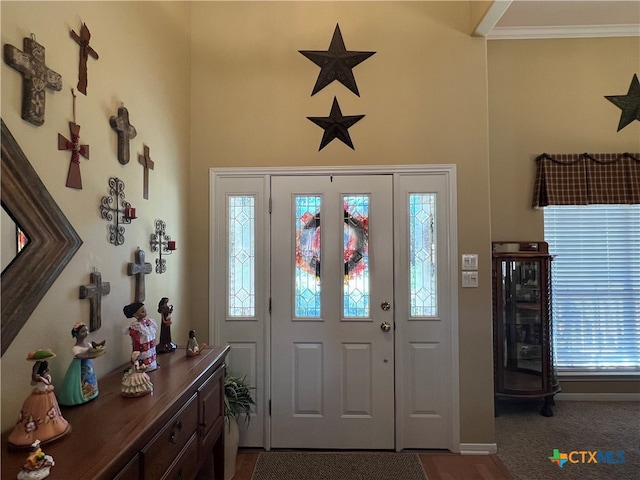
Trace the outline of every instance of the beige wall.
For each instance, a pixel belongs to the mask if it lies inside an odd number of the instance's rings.
[[[99,376],[127,362],[131,347],[129,339],[122,330],[128,323],[121,308],[133,300],[135,281],[126,275],[127,263],[134,261],[135,248],[140,245],[147,254],[147,261],[155,265],[155,257],[149,250],[149,239],[156,217],[167,222],[167,231],[178,243],[178,251],[168,259],[167,273],[146,275],[146,303],[155,318],[159,298],[167,295],[176,306],[173,336],[180,343],[185,344],[190,321],[189,294],[187,207],[189,163],[189,79],[190,3],[67,2],[2,2],[2,44],[11,44],[23,50],[23,39],[33,33],[46,50],[46,64],[63,77],[63,91],[46,94],[45,125],[36,127],[21,119],[22,76],[2,61],[2,117],[51,194],[84,242],[27,322],[2,358],[2,431],[14,424],[23,401],[29,394],[31,364],[25,360],[27,352],[39,348],[52,348],[58,356],[50,362],[54,384],[61,384],[65,371],[71,360],[73,341],[69,331],[76,321],[89,322],[89,302],[78,298],[79,286],[89,282],[89,274],[95,267],[112,287],[102,304],[102,328],[89,336],[94,340],[107,340],[107,354],[93,362]],[[77,93],[76,120],[80,127],[81,143],[90,145],[90,160],[81,160],[82,191],[64,187],[71,154],[57,150],[58,132],[69,138],[68,122],[73,120],[71,89],[77,85],[79,48],[69,35],[71,29],[78,32],[82,22],[86,22],[92,34],[91,45],[100,55],[99,60],[88,59],[88,96]],[[100,218],[98,207],[101,197],[107,195],[109,177],[117,177],[124,181],[126,200],[136,207],[139,218],[126,228],[125,244],[117,247],[107,242],[107,221]],[[138,135],[131,142],[131,162],[124,167],[116,157],[117,139],[109,124],[109,117],[115,114],[122,101],[127,108]],[[142,198],[142,166],[137,162],[145,144],[149,146],[155,169],[150,174],[150,199]]]
[[[634,73],[640,72],[640,40],[636,38],[488,41],[489,75],[489,108],[492,240],[543,240],[543,211],[531,209],[535,168],[535,157],[543,153],[582,153],[637,152],[640,148],[640,122],[633,122],[617,133],[621,110],[606,99],[605,95],[626,95]]]
[[[640,152],[640,122],[635,121],[617,133],[621,110],[603,96],[626,94],[634,74],[640,73],[640,40],[636,38],[622,38],[492,41],[488,42],[491,220],[491,240],[542,240],[544,236],[543,211],[531,209],[535,168],[535,157],[543,153],[581,153]],[[605,382],[575,378],[561,379],[564,393],[591,392],[609,392],[613,393],[640,392],[640,384],[631,377],[616,377]]]
[[[190,202],[193,258],[208,258],[208,171],[211,167],[403,164],[456,164],[458,176],[458,245],[452,252],[480,254],[480,288],[459,290],[460,353],[461,442],[493,443],[494,439],[492,385],[491,290],[490,284],[487,101],[485,40],[469,37],[471,10],[467,2],[197,2],[192,5],[192,161]],[[320,70],[297,50],[327,50],[337,22],[347,49],[377,52],[353,70],[361,96],[357,97],[336,81],[312,97],[310,94]],[[349,129],[355,151],[336,140],[318,153],[322,130],[305,117],[328,115],[335,95],[344,115],[363,114],[367,116]],[[208,315],[208,270],[206,262],[192,263],[193,313],[198,320]]]

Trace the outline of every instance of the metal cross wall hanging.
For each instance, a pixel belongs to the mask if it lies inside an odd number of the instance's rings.
[[[46,88],[58,91],[62,90],[62,76],[45,65],[45,48],[36,42],[34,33],[31,38],[25,37],[23,41],[23,51],[10,44],[4,44],[4,59],[7,64],[21,73],[23,78],[22,118],[36,126],[44,125],[45,114]]]
[[[125,165],[130,161],[130,139],[135,138],[137,134],[137,132],[134,126],[130,124],[128,111],[124,106],[118,107],[118,115],[110,117],[109,121],[112,129],[116,131],[118,140],[117,156],[120,164]]]
[[[125,240],[124,236],[125,230],[123,224],[131,224],[131,220],[136,218],[135,208],[131,207],[131,204],[125,200],[124,188],[125,188],[124,182],[116,177],[109,178],[109,195],[102,197],[100,207],[101,218],[115,222],[108,227],[109,237],[109,242],[117,246],[123,244]]]
[[[77,87],[78,91],[87,96],[87,85],[88,81],[87,76],[87,60],[89,56],[97,60],[99,57],[98,53],[89,45],[91,35],[89,29],[84,22],[80,30],[80,35],[76,34],[77,33],[71,29],[70,34],[71,38],[80,46],[79,57],[79,75]]]
[[[110,282],[102,282],[101,273],[99,272],[94,272],[90,274],[90,284],[86,285],[80,286],[79,291],[79,298],[84,299],[89,298],[90,302],[90,326],[89,331],[95,331],[101,327],[101,306],[102,296],[107,296],[110,292]]]
[[[152,273],[152,265],[145,261],[145,252],[139,248],[138,248],[135,253],[136,262],[127,264],[127,276],[135,276],[135,302],[144,302],[146,297],[145,284],[145,275]]]
[[[154,170],[154,163],[150,157],[150,150],[148,146],[144,144],[144,154],[139,156],[139,162],[143,167],[144,171],[143,176],[143,199],[149,199],[149,170]]]
[[[82,184],[80,168],[80,156],[89,159],[89,145],[80,145],[80,126],[75,123],[76,119],[75,108],[75,101],[76,97],[72,88],[71,90],[73,97],[73,122],[69,122],[69,127],[71,140],[67,140],[63,135],[58,134],[58,150],[69,150],[72,152],[66,184],[68,188],[82,189]]]

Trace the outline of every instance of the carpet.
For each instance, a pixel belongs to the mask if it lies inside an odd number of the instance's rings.
[[[496,438],[499,457],[515,480],[636,480],[640,478],[640,402],[602,402],[557,400],[553,417],[544,417],[538,414],[543,401],[533,402],[528,400],[518,401],[498,401],[498,415],[496,419]],[[601,452],[594,457],[600,462],[595,463],[592,454],[574,453],[561,469],[558,464],[551,461],[555,449],[568,456],[573,452]]]
[[[259,455],[253,475],[251,480],[427,480],[418,455],[411,454],[387,452],[383,453],[327,453],[305,452],[266,452]]]

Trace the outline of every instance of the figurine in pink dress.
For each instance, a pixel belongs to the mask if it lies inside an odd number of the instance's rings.
[[[143,363],[147,372],[153,371],[158,367],[156,359],[156,339],[157,325],[155,320],[147,317],[147,312],[143,303],[139,302],[135,302],[124,307],[123,312],[127,318],[135,318],[126,329],[131,338],[132,342],[132,351],[136,352],[140,352],[139,361]]]

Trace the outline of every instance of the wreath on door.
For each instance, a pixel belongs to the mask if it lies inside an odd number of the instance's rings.
[[[345,280],[352,279],[362,274],[367,267],[367,262],[362,260],[368,255],[368,216],[350,212],[345,206],[344,211],[344,272]],[[296,237],[296,264],[304,271],[320,279],[321,266],[320,251],[320,211],[313,214],[307,212],[301,217],[302,227]]]

